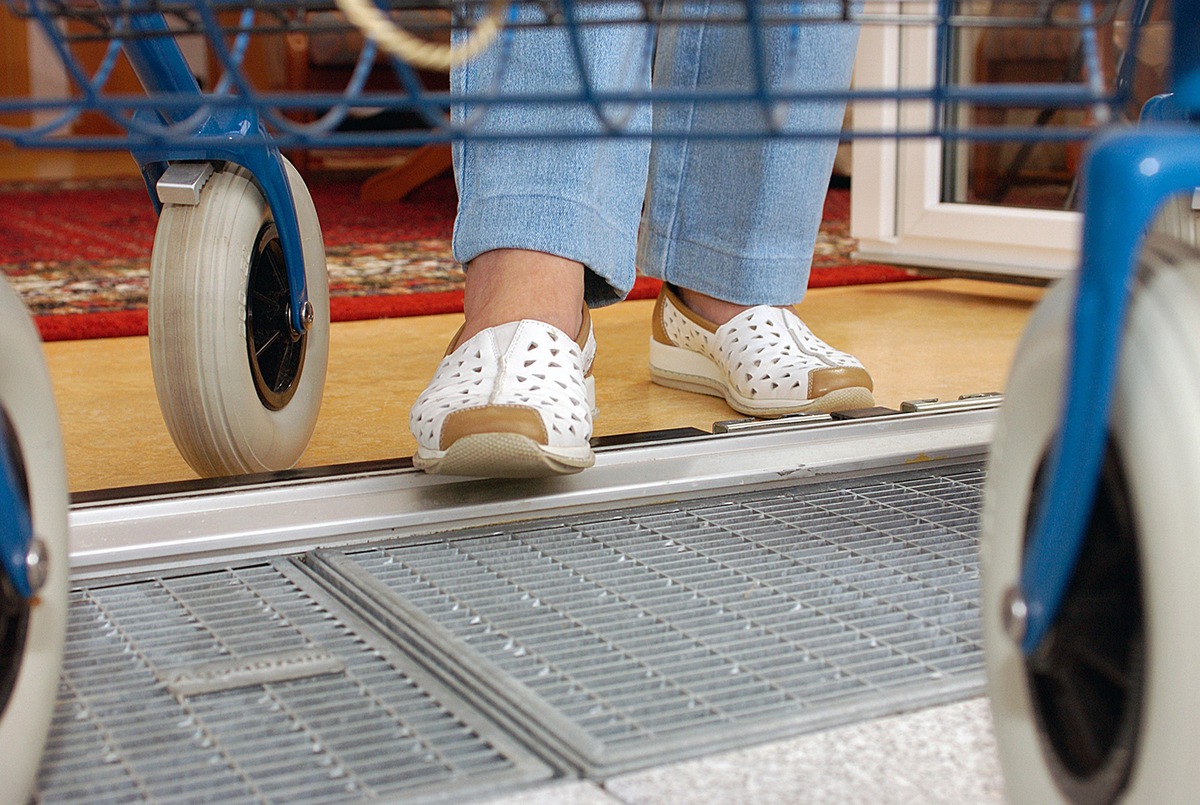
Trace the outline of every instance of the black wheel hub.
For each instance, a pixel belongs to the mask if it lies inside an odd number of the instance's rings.
[[[1070,801],[1082,803],[1113,802],[1126,785],[1133,765],[1145,678],[1145,636],[1139,555],[1131,502],[1117,451],[1109,444],[1082,551],[1055,625],[1035,654],[1025,659],[1028,682],[1044,751],[1059,788]]]
[[[283,252],[275,225],[267,221],[258,235],[251,260],[246,303],[246,340],[251,371],[260,401],[267,409],[280,410],[286,406],[296,391],[303,367],[308,334],[296,334],[291,326],[290,313],[291,295]]]
[[[30,610],[29,603],[20,599],[17,595],[6,573],[0,570],[0,713],[3,713],[14,689],[19,672],[27,633]]]
[[[28,628],[30,612],[30,603],[19,595],[7,573],[0,565],[0,714],[4,711],[15,687],[21,664]],[[4,410],[0,408],[0,450],[4,450],[11,467],[15,470],[14,481],[16,488],[11,491],[18,505],[23,507],[27,517],[30,511],[28,485],[23,457],[9,418]],[[0,527],[7,528],[13,527],[11,523],[1,523]]]

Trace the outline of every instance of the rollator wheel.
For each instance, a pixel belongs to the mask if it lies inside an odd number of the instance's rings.
[[[38,568],[27,571],[32,583],[40,573],[44,579],[31,598],[17,594],[13,578],[0,562],[0,803],[27,803],[56,702],[66,623],[68,562],[67,523],[68,496],[63,450],[51,386],[43,360],[39,339],[20,300],[5,286],[0,288],[0,327],[6,344],[0,354],[0,490],[4,503],[0,525],[10,537],[16,529],[37,538]]]
[[[164,205],[159,221],[152,256],[149,302],[150,351],[158,399],[168,430],[186,461],[203,477],[285,469],[296,464],[310,440],[320,407],[328,358],[329,320],[328,288],[323,245],[318,219],[306,186],[290,162],[286,167],[300,225],[309,298],[316,316],[310,330],[294,339],[289,324],[289,294],[284,260],[270,209],[248,171],[231,165],[211,176],[196,206]]]
[[[1050,291],[1034,315],[1020,344],[997,429],[985,493],[981,549],[985,656],[994,722],[1009,798],[1015,802],[1200,802],[1200,687],[1195,680],[1200,656],[1200,415],[1200,252],[1172,238],[1152,234],[1145,246],[1122,349],[1101,483],[1078,566],[1054,628],[1034,656],[1027,658],[1004,627],[1005,592],[1017,585],[1031,514],[1061,404],[1073,291],[1068,283]]]
[[[1167,201],[1158,212],[1152,227],[1154,231],[1162,233],[1184,243],[1200,247],[1200,210],[1193,209],[1193,194],[1189,193],[1174,196]]]

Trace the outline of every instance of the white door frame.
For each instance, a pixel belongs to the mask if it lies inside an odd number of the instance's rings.
[[[1053,279],[1073,272],[1077,266],[1081,216],[1075,212],[942,202],[942,143],[939,139],[857,138],[852,148],[851,236],[858,239],[858,259],[959,271]],[[864,25],[861,31],[855,82],[862,89],[930,87],[933,82],[934,28],[930,25],[884,26]],[[855,102],[852,128],[860,133],[929,130],[929,103]],[[869,8],[884,13],[895,10],[896,3],[872,3]]]

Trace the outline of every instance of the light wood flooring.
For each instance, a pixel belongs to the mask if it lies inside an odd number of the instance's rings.
[[[812,290],[800,307],[801,316],[825,340],[860,357],[874,376],[877,404],[896,408],[903,400],[1002,391],[1014,348],[1032,305],[1042,295],[1038,288],[968,279],[939,279],[914,282]],[[146,338],[122,338],[50,343],[44,347],[55,390],[66,447],[69,483],[74,492],[195,478],[175,450],[163,424],[154,393]],[[308,467],[408,456],[415,447],[407,426],[407,410],[431,374],[462,317],[447,315],[334,324],[331,334],[330,364],[323,406],[310,447],[299,465]],[[652,301],[629,301],[594,312],[599,350],[596,368],[600,436],[689,425],[709,431],[715,421],[738,417],[720,399],[664,388],[650,382],[646,368]],[[0,178],[95,176],[130,171],[130,163],[94,155],[41,155],[0,150]]]

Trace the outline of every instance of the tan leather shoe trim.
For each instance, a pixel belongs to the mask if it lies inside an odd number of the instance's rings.
[[[581,354],[585,351],[587,340],[592,328],[591,323],[590,311],[585,302],[582,311],[582,318],[580,330],[575,340]],[[585,371],[584,378],[592,376],[593,371],[593,366],[588,366]]]
[[[664,284],[658,294],[652,316],[652,337],[656,342],[672,346],[677,346],[668,335],[663,324],[664,311],[666,302],[666,296],[669,292]]]
[[[843,388],[862,387],[873,391],[873,382],[868,372],[864,369],[856,367],[831,367],[815,370],[810,373],[808,396],[810,400],[819,398],[830,392]]]
[[[456,332],[452,338],[443,356],[446,357],[450,355],[459,345],[459,341],[463,332],[464,332],[466,326],[465,321]]]
[[[670,300],[681,313],[694,324],[711,333],[715,333],[719,325],[701,316],[686,305],[682,300],[680,296],[664,284],[663,288],[669,296]]]
[[[667,345],[678,346],[667,334],[663,323],[665,307],[668,303],[674,306],[680,313],[697,326],[711,333],[716,333],[718,325],[704,318],[685,305],[679,296],[664,282],[657,299],[652,319],[652,332],[654,340]]]
[[[466,436],[487,433],[511,433],[526,436],[539,444],[546,445],[548,440],[544,424],[536,410],[525,406],[505,405],[490,405],[456,411],[448,415],[443,422],[440,443],[440,450],[446,450],[458,440]]]
[[[584,350],[591,327],[590,324],[591,321],[589,308],[584,304],[582,311],[582,316],[580,329],[576,337],[575,341],[581,352]]]

